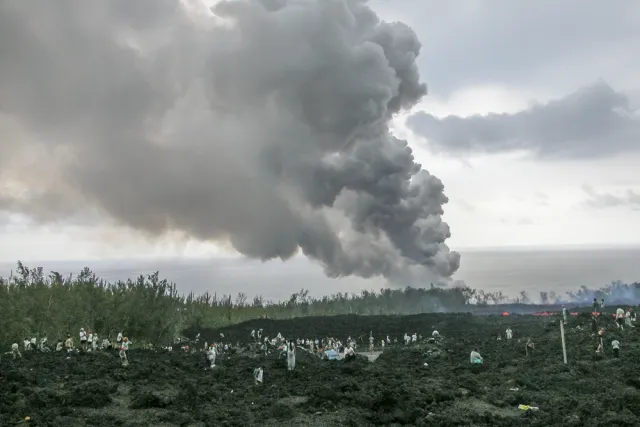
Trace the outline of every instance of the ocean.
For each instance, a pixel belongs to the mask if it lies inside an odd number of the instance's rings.
[[[29,267],[43,266],[46,271],[54,270],[64,274],[79,272],[84,266],[91,268],[98,276],[108,280],[134,278],[141,274],[149,274],[159,270],[160,276],[176,283],[181,292],[232,294],[244,293],[251,298],[257,294],[274,301],[288,298],[292,293],[304,288],[309,290],[311,295],[316,297],[340,292],[357,293],[364,289],[377,290],[385,286],[385,281],[378,279],[344,278],[334,279],[326,278],[319,266],[304,258],[297,258],[286,262],[278,261],[263,262],[239,259],[157,259],[43,262],[23,261]],[[505,249],[460,251],[462,255],[461,267],[453,279],[464,281],[470,287],[491,292],[500,291],[509,296],[515,296],[524,289],[532,299],[537,299],[541,291],[554,291],[559,294],[575,290],[582,286],[598,288],[616,280],[629,283],[640,280],[640,248],[600,248],[581,249],[552,248],[548,249]],[[15,263],[0,263],[0,276],[7,277],[15,267]]]

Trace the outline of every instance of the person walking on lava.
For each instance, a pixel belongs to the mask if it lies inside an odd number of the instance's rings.
[[[254,376],[255,384],[258,385],[262,385],[263,383],[263,368],[261,367],[259,367],[254,370]]]
[[[591,324],[592,334],[595,336],[598,332],[598,324],[596,314],[595,316],[595,312],[591,317]]]
[[[73,350],[74,346],[74,344],[70,334],[67,334],[67,338],[65,342],[65,347],[68,353],[69,353]]]
[[[513,333],[510,327],[507,327],[506,332],[506,338],[507,340],[511,340],[513,336]]]
[[[634,327],[632,324],[632,308],[628,308],[627,312],[625,314],[625,322],[626,326],[630,327]]]
[[[129,339],[126,337],[124,337],[122,342],[120,346],[120,350],[119,355],[123,366],[125,367],[129,365],[128,358],[127,354],[130,343]]]
[[[622,308],[618,308],[616,311],[616,321],[617,327],[621,329],[622,330],[624,330],[624,321],[625,313],[623,309]]]
[[[217,351],[214,343],[211,343],[207,351],[207,359],[209,360],[210,364],[210,368],[214,368],[215,366]]]
[[[289,341],[288,345],[287,346],[287,365],[288,371],[294,371],[295,369],[296,357],[296,349],[295,344],[293,341]]]

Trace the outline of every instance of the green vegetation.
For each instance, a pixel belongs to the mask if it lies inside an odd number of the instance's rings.
[[[186,329],[216,328],[260,317],[283,319],[304,316],[329,316],[343,314],[413,314],[431,312],[464,310],[470,299],[480,304],[527,303],[531,300],[524,291],[514,300],[509,301],[501,292],[489,293],[472,289],[468,287],[443,289],[434,287],[428,288],[382,289],[378,292],[364,291],[360,294],[339,293],[335,295],[312,298],[306,289],[295,293],[286,301],[268,302],[259,296],[251,300],[241,292],[237,296],[212,294],[194,295],[181,295],[174,284],[160,278],[158,272],[132,280],[110,283],[100,279],[87,267],[76,276],[63,276],[55,271],[46,275],[42,268],[29,268],[18,262],[16,273],[5,279],[0,277],[0,311],[5,322],[0,331],[0,343],[18,342],[27,337],[47,336],[50,341],[64,337],[68,331],[75,338],[80,327],[90,328],[102,337],[109,334],[113,336],[121,330],[139,342],[168,343]],[[612,302],[617,296],[629,302],[640,300],[640,283],[628,285],[617,282],[595,292],[582,287],[578,292],[568,294],[570,300],[588,304],[594,296],[603,297]],[[557,295],[541,293],[542,302],[562,302]]]

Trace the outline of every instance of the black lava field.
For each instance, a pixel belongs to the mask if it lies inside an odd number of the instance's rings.
[[[572,317],[566,329],[568,364],[563,363],[559,317],[509,316],[474,316],[467,314],[428,314],[413,316],[348,316],[292,319],[284,321],[256,320],[220,330],[201,332],[204,340],[224,333],[229,341],[247,343],[251,329],[263,328],[266,336],[275,336],[279,331],[286,337],[363,337],[365,343],[371,330],[377,342],[388,335],[401,341],[405,332],[430,336],[433,326],[443,335],[440,343],[429,343],[426,339],[413,346],[391,345],[373,363],[361,355],[354,361],[326,361],[299,349],[295,373],[287,371],[285,361],[275,352],[263,356],[247,350],[218,358],[216,368],[208,370],[204,355],[131,349],[129,367],[121,367],[117,353],[78,354],[68,358],[61,353],[30,353],[15,361],[5,353],[0,364],[0,426],[194,426],[547,426],[564,425],[587,426],[637,426],[640,413],[640,327],[618,331],[609,314],[598,325],[605,328],[605,355],[597,358],[588,314]],[[486,361],[483,365],[471,366],[468,355],[475,346]],[[254,385],[253,368],[264,365],[264,385]],[[615,337],[621,342],[620,359],[614,359],[610,343]],[[525,355],[525,341],[530,336],[536,345],[531,354]],[[503,333],[508,325],[514,332],[514,339],[506,340]],[[518,404],[534,406],[539,410],[519,410]]]

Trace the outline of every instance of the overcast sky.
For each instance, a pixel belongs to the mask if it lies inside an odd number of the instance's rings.
[[[370,0],[369,5],[384,20],[404,22],[414,30],[422,45],[417,61],[422,81],[428,85],[428,95],[409,111],[400,111],[393,120],[393,134],[408,141],[419,163],[442,182],[449,202],[442,208],[452,236],[445,243],[454,250],[472,247],[532,245],[599,244],[640,244],[640,1],[567,0],[560,2],[548,0],[460,0],[453,2],[434,0]],[[127,216],[128,226],[121,226],[124,213],[74,215],[75,208],[86,208],[87,201],[60,196],[53,221],[16,203],[1,203],[0,262],[21,259],[89,259],[136,256],[229,256],[230,250],[189,237],[182,232],[168,232],[153,240],[132,229],[135,219]],[[43,92],[41,109],[15,100],[22,96],[36,96],[50,87],[24,89],[9,78],[0,76],[0,133],[3,139],[0,178],[5,202],[11,192],[37,191],[60,176],[44,154],[22,149],[25,139],[57,137],[65,132],[61,109],[71,109],[70,103],[58,104],[54,95],[66,98],[77,88],[84,90],[81,72],[66,74],[62,92]],[[54,37],[36,53],[26,51],[33,45],[17,37],[15,47],[4,36],[0,41],[0,73],[7,75],[16,59],[61,54]],[[154,12],[135,7],[127,24],[144,28],[149,39],[131,39],[140,43],[166,38],[164,22],[172,20],[171,11]],[[101,120],[95,127],[114,126],[129,110],[151,108],[132,87],[111,87],[130,93],[130,102],[115,109],[100,108]],[[31,33],[22,32],[22,38],[49,31],[46,13],[71,13],[73,0],[54,10],[32,6]],[[75,67],[89,67],[97,80],[128,70],[81,57]],[[128,81],[144,86],[166,84],[168,64],[157,62],[156,81]],[[191,75],[191,64],[186,61],[175,72]],[[99,188],[100,180],[94,175],[83,186]],[[85,116],[76,131],[87,139]],[[37,188],[14,188],[16,178]],[[138,110],[130,120],[145,121],[145,111]],[[130,204],[125,184],[119,204]],[[9,0],[0,10],[10,8],[19,9],[18,2]],[[91,41],[79,39],[70,44],[80,49]],[[200,44],[207,43],[191,35],[181,40]],[[44,82],[48,69],[32,70]],[[82,25],[67,37],[82,37]],[[202,126],[200,117],[190,117],[190,124]],[[32,168],[17,173],[11,164]],[[28,113],[29,121],[12,120]],[[112,16],[94,16],[97,23]],[[155,2],[160,9],[172,1]],[[262,59],[246,66],[261,67]],[[55,200],[60,193],[42,194]],[[209,236],[194,229],[193,236]],[[130,155],[122,151],[123,162]],[[249,73],[241,68],[231,72]],[[0,27],[10,27],[0,19]]]

